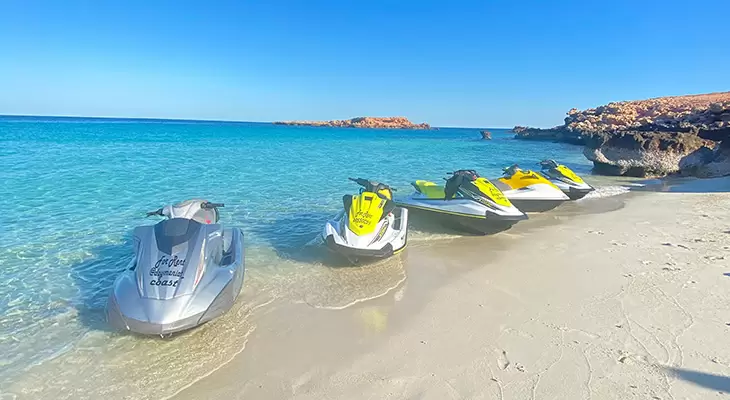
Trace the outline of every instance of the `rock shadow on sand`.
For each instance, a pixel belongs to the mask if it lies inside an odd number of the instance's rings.
[[[646,191],[662,193],[725,193],[730,192],[730,178],[726,177],[712,178],[702,178],[671,176],[661,179],[654,179],[643,181],[644,187],[631,188],[637,191]]]
[[[665,371],[669,374],[677,378],[705,388],[726,393],[730,393],[730,377],[712,374],[680,368],[666,368]]]

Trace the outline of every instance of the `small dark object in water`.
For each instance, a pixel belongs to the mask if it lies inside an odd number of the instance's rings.
[[[486,130],[482,130],[484,131],[480,131],[481,136],[482,134],[482,139],[485,140],[490,140],[492,139],[491,132],[490,132]]]

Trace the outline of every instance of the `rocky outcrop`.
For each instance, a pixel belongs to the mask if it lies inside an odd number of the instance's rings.
[[[705,130],[721,129],[730,126],[730,112],[726,112],[730,107],[730,92],[708,94],[666,97],[635,101],[613,102],[603,106],[582,111],[573,108],[568,112],[563,125],[565,129],[584,133],[609,132],[634,129],[646,126],[656,125],[666,127],[692,126]]]
[[[715,142],[708,141],[699,137],[696,132],[670,132],[625,130],[613,132],[596,133],[587,137],[584,155],[594,163],[594,172],[606,175],[622,175],[639,177],[652,176],[662,176],[679,172],[681,168],[692,168],[697,167],[709,161],[709,154]]]
[[[716,176],[724,171],[730,172],[730,92],[699,95],[666,97],[637,101],[615,102],[599,107],[581,111],[573,109],[568,112],[563,125],[550,129],[538,129],[517,127],[513,130],[519,139],[558,141],[585,145],[584,155],[594,163],[594,172],[611,175],[660,176],[680,172],[685,175]]]
[[[696,165],[682,166],[682,170],[686,175],[690,175],[705,178],[717,177],[730,175],[730,140],[724,140],[716,149],[709,154],[706,155],[706,162]]]
[[[404,117],[358,117],[353,119],[345,120],[317,121],[288,121],[274,122],[274,124],[285,125],[304,126],[327,127],[362,128],[397,129],[430,129],[430,125],[426,123],[415,124]]]
[[[585,139],[582,133],[575,131],[570,131],[561,126],[546,129],[517,126],[512,129],[512,132],[516,134],[515,138],[526,140],[548,141],[559,142],[564,142],[578,145],[582,145],[585,143]]]
[[[482,137],[483,140],[491,140],[492,138],[491,132],[490,132],[487,130],[481,130],[480,133]]]

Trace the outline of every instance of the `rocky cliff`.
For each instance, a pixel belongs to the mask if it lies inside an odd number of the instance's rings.
[[[432,129],[428,123],[415,124],[404,117],[358,117],[353,119],[345,120],[317,121],[287,121],[275,122],[273,124],[303,126],[330,127],[363,128],[398,129]]]
[[[533,140],[551,140],[585,145],[584,155],[595,164],[595,172],[613,175],[645,176],[649,175],[660,176],[679,172],[700,176],[713,176],[730,174],[730,92],[697,95],[665,97],[638,101],[615,102],[599,107],[581,111],[573,109],[568,112],[563,125],[548,129],[517,127],[513,129],[518,139]],[[716,144],[724,140],[723,146]]]

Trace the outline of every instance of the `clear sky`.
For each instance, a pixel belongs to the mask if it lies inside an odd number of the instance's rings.
[[[323,119],[399,115],[440,126],[508,127],[519,123],[546,127],[560,123],[567,109],[596,106],[611,101],[670,95],[730,90],[729,0],[703,1],[650,0],[578,1],[519,1],[515,0],[443,1],[378,0],[362,1],[275,0],[218,2],[150,1],[0,0],[0,114],[141,117],[267,121],[291,119]]]

